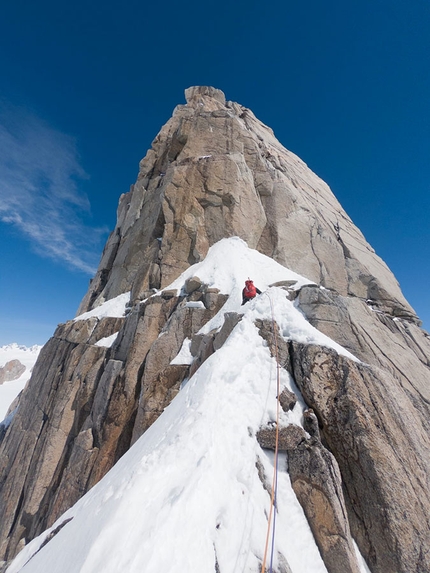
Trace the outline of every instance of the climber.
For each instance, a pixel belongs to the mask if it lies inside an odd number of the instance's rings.
[[[261,294],[261,291],[257,288],[255,286],[252,280],[248,278],[249,279],[245,281],[245,286],[243,290],[242,291],[242,305],[251,300],[258,294]]]

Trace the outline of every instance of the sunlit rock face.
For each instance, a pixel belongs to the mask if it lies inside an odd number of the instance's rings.
[[[337,573],[341,562],[351,571],[357,571],[350,530],[373,573],[422,573],[430,570],[429,554],[430,428],[430,342],[389,269],[373,251],[328,188],[300,159],[285,149],[249,109],[226,100],[223,92],[211,87],[193,87],[186,90],[186,104],[177,107],[140,164],[139,177],[129,192],[120,197],[116,227],[107,241],[98,270],[79,308],[79,317],[59,326],[41,353],[32,376],[0,445],[0,559],[9,560],[27,543],[50,525],[100,480],[161,414],[199,367],[224,346],[243,318],[243,309],[227,305],[238,293],[207,284],[194,270],[182,286],[166,289],[183,271],[204,260],[210,248],[226,237],[240,237],[251,248],[310,280],[298,289],[289,277],[278,277],[274,287],[300,308],[310,323],[353,354],[361,363],[324,347],[291,340],[277,326],[283,317],[254,322],[264,343],[295,382],[296,394],[282,393],[283,410],[294,410],[302,399],[314,410],[321,432],[321,441],[296,428],[300,439],[288,449],[297,498],[301,499],[329,573]],[[120,299],[121,312],[98,310]],[[190,349],[182,362],[174,360],[185,347]],[[214,328],[207,324],[218,315],[221,319]],[[221,262],[228,269],[229,259]]]
[[[307,403],[313,407],[319,418],[323,438],[339,464],[346,495],[350,525],[353,535],[366,557],[373,572],[406,571],[428,571],[430,566],[429,554],[424,546],[430,538],[430,529],[428,520],[430,475],[430,448],[428,416],[423,415],[428,403],[426,395],[420,391],[419,368],[413,384],[394,367],[382,369],[374,364],[356,363],[322,347],[294,343],[290,345],[291,365],[295,379]]]
[[[251,111],[236,103],[226,101],[222,91],[207,87],[194,87],[186,90],[187,105],[177,105],[172,117],[161,130],[141,164],[138,179],[129,192],[120,198],[117,226],[108,241],[96,276],[80,308],[79,313],[121,293],[132,290],[132,301],[142,298],[148,289],[166,286],[190,265],[203,259],[209,247],[224,237],[239,236],[254,248],[301,274],[342,295],[349,295],[372,301],[376,307],[393,315],[415,317],[414,312],[404,298],[393,275],[353,224],[326,184],[319,178],[296,156],[284,148],[275,137],[272,130],[260,122]]]

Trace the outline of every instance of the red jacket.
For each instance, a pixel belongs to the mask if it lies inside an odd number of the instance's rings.
[[[242,304],[243,304],[254,298],[257,294],[261,294],[261,291],[257,288],[254,285],[252,280],[248,280],[246,281],[245,282],[245,286],[242,292]]]

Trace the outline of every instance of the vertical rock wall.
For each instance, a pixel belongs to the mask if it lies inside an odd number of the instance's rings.
[[[321,424],[323,437],[338,461],[345,488],[351,529],[373,573],[423,573],[430,570],[430,529],[428,519],[429,512],[430,470],[428,419],[423,418],[414,403],[419,397],[406,391],[397,377],[374,366],[353,362],[327,349],[293,343],[291,347],[292,365],[295,379],[307,403],[315,409]]]
[[[223,93],[213,88],[203,87],[186,89],[187,104],[176,107],[172,117],[161,130],[141,164],[137,181],[128,193],[120,197],[117,226],[108,241],[96,276],[82,302],[79,313],[121,293],[132,290],[134,301],[141,299],[148,289],[167,285],[190,265],[204,258],[209,247],[222,238],[236,235],[247,241],[249,247],[255,248],[291,269],[340,294],[375,300],[384,311],[414,318],[414,312],[405,300],[393,275],[353,224],[326,184],[313,173],[301,160],[282,146],[273,135],[273,131],[260,122],[249,110],[238,104],[226,101]]]

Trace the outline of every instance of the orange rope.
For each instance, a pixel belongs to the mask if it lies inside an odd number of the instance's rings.
[[[272,318],[272,328],[274,336],[275,346],[275,355],[277,366],[277,401],[276,422],[275,445],[275,454],[274,469],[272,483],[271,501],[265,547],[261,573],[265,573],[266,569],[266,562],[268,550],[273,510],[275,503],[275,492],[277,480],[278,460],[279,427],[280,399],[280,369],[278,353],[278,349],[277,332],[275,326],[274,311],[272,301],[270,295],[269,296]],[[273,535],[275,533],[273,529]]]

